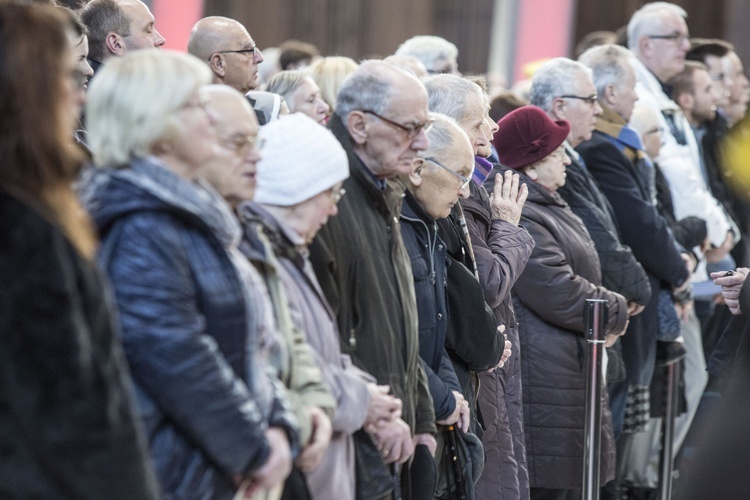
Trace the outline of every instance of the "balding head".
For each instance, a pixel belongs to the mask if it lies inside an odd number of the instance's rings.
[[[229,86],[244,94],[250,90],[256,89],[258,85],[258,64],[263,61],[263,56],[245,27],[237,21],[229,18],[217,16],[211,16],[199,20],[194,26],[191,32],[188,43],[188,52],[209,64],[218,82]]]

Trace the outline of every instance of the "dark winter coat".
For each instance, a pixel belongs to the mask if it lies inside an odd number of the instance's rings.
[[[521,224],[534,237],[535,245],[526,267],[513,288],[514,306],[519,327],[523,388],[524,413],[529,479],[531,488],[581,489],[584,438],[585,372],[584,306],[587,298],[607,300],[608,319],[606,329],[607,333],[622,332],[628,317],[625,297],[601,287],[601,273],[597,254],[586,227],[559,196],[524,176],[524,180],[529,186],[529,196],[523,210]],[[615,453],[611,417],[606,394],[603,390],[602,405],[603,422],[601,440],[601,483],[605,483],[614,477]]]
[[[114,323],[110,294],[94,264],[82,258],[61,230],[25,203],[0,191],[0,372],[0,498],[158,499],[158,488],[146,448],[145,433],[137,417],[130,379]]]
[[[118,304],[123,344],[135,383],[140,413],[147,430],[151,453],[165,498],[198,499],[233,498],[232,475],[245,474],[262,466],[271,451],[263,433],[269,425],[285,428],[293,448],[297,446],[296,424],[284,398],[281,384],[267,375],[256,352],[254,325],[255,312],[249,309],[248,293],[236,266],[244,258],[236,248],[242,233],[230,210],[216,193],[180,178],[152,159],[137,160],[124,170],[99,169],[84,180],[83,197],[102,237],[101,263],[110,277]]]
[[[445,337],[448,314],[446,298],[447,270],[448,264],[445,243],[438,237],[436,223],[422,210],[414,196],[407,191],[401,214],[401,233],[411,262],[419,322],[419,344],[420,356],[424,363],[430,391],[437,420],[443,420],[455,411],[455,399],[452,391],[462,392],[445,348]]]
[[[670,288],[680,286],[689,277],[689,273],[681,258],[678,245],[666,221],[657,211],[652,199],[648,180],[652,166],[648,164],[646,158],[636,158],[635,151],[611,136],[596,130],[590,140],[583,143],[577,149],[586,163],[588,169],[612,207],[624,244],[629,246],[649,277],[652,296],[641,313],[631,319],[626,335],[621,340],[627,376],[629,382],[643,386],[649,385],[653,372],[656,350],[656,340],[658,333],[658,291],[663,287]]]
[[[566,181],[564,186],[558,190],[558,194],[565,200],[572,210],[584,223],[596,248],[601,266],[603,286],[622,295],[629,301],[633,301],[645,306],[651,298],[650,284],[645,272],[633,254],[631,249],[622,243],[613,209],[598,187],[590,172],[572,152],[567,151],[572,163],[566,167]]]
[[[483,417],[484,431],[482,438],[486,458],[484,471],[476,487],[477,498],[525,499],[529,497],[529,489],[523,420],[521,366],[520,362],[521,356],[517,324],[510,293],[512,287],[523,271],[534,246],[534,240],[525,229],[502,220],[492,218],[488,193],[483,186],[473,186],[470,198],[461,200],[464,211],[485,299],[493,309],[498,323],[505,325],[505,333],[512,346],[512,354],[503,367],[492,372],[480,374],[479,403]],[[500,170],[496,169],[491,172],[485,185],[491,190],[494,184],[494,177]]]
[[[322,289],[337,317],[343,352],[350,355],[356,365],[376,377],[378,383],[389,385],[393,394],[403,401],[402,418],[415,433],[436,433],[434,412],[425,374],[419,356],[417,311],[409,259],[400,234],[399,217],[404,187],[400,181],[391,180],[383,191],[377,186],[354,151],[345,126],[338,116],[334,114],[329,123],[331,130],[347,152],[351,176],[342,184],[348,194],[339,202],[339,214],[329,220],[319,233],[310,247],[310,259]],[[402,492],[406,499],[411,498],[408,466],[402,469]]]

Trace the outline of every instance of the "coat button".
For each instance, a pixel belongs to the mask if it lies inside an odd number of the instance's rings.
[[[438,320],[441,320],[443,316],[442,313],[437,313],[437,316],[436,316]]]

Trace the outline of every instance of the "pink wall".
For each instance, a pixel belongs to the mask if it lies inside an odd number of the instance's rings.
[[[203,0],[153,0],[152,5],[152,12],[156,20],[156,28],[166,40],[164,48],[183,51],[187,51],[187,43],[190,31],[192,27],[203,15]]]
[[[520,0],[517,23],[513,75],[513,82],[525,78],[521,69],[524,64],[543,58],[550,58],[568,55],[576,0]]]

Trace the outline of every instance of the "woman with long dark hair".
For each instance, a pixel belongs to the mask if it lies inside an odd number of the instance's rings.
[[[2,3],[0,7],[0,240],[0,425],[0,498],[157,498],[155,479],[148,462],[142,430],[136,418],[128,374],[111,319],[109,295],[92,260],[96,246],[90,222],[72,192],[71,184],[81,164],[71,132],[77,119],[76,94],[82,77],[76,68],[69,41],[73,29],[57,9],[49,6]]]

